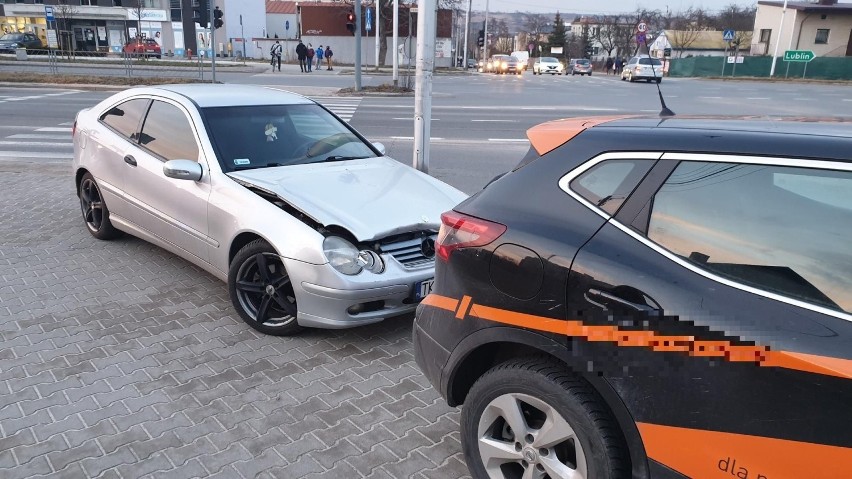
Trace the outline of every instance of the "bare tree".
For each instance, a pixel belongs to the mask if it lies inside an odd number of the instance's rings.
[[[550,31],[552,22],[548,16],[543,14],[533,14],[527,13],[523,15],[523,27],[530,36],[529,40],[534,46],[534,51],[538,52],[540,47],[546,40],[543,35]]]
[[[593,38],[601,47],[601,49],[607,53],[607,57],[611,57],[613,51],[617,49],[618,45],[618,41],[620,34],[619,16],[615,15],[608,15],[597,18],[598,28],[594,33]]]
[[[142,34],[141,21],[142,23],[143,13],[146,8],[146,0],[129,0],[128,4],[127,6],[131,8],[137,20],[137,32],[136,37],[141,38]]]
[[[71,30],[71,25],[78,12],[74,5],[69,4],[69,0],[59,0],[54,7],[54,14],[59,31],[60,48],[66,57],[70,58],[74,56],[73,33]]]

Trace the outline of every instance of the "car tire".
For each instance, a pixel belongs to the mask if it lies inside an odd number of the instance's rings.
[[[304,329],[297,321],[298,310],[291,280],[279,255],[269,243],[262,239],[256,239],[240,249],[231,262],[228,278],[228,288],[232,303],[241,318],[252,328],[262,333],[277,336],[293,335]]]
[[[110,240],[121,236],[121,232],[114,228],[110,220],[110,213],[106,203],[101,194],[99,186],[91,173],[86,172],[82,177],[78,186],[78,196],[80,201],[81,211],[86,227],[92,236],[100,240]]]
[[[473,478],[533,477],[535,473],[559,477],[554,470],[567,468],[582,473],[577,476],[600,479],[619,479],[630,475],[624,442],[616,422],[598,393],[582,379],[571,373],[563,366],[549,359],[532,357],[509,360],[490,369],[475,382],[467,396],[460,420],[462,448]],[[547,432],[541,427],[549,422],[559,424]],[[516,418],[506,418],[514,413]]]
[[[656,81],[657,84],[660,84],[662,79],[661,78],[657,78]]]

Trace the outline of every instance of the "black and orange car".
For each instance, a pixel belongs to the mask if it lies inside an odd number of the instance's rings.
[[[475,478],[763,478],[852,478],[852,122],[674,117],[570,119],[545,123],[527,131],[533,148],[517,167],[444,215],[437,245],[436,278],[433,291],[418,308],[413,337],[418,365],[451,406],[462,405],[461,441],[468,466]]]

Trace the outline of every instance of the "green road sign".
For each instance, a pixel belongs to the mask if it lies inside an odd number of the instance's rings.
[[[789,50],[784,52],[784,61],[791,62],[810,62],[815,58],[815,54],[811,51],[803,50],[802,51],[796,50]]]

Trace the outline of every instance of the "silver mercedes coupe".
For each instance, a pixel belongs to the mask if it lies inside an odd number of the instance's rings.
[[[134,88],[113,95],[92,108],[79,112],[74,125],[74,178],[85,226],[96,239],[109,240],[126,232],[171,251],[227,282],[233,305],[248,326],[271,335],[291,335],[304,327],[343,328],[372,323],[413,310],[430,291],[434,276],[435,239],[441,222],[440,215],[467,197],[455,188],[386,156],[383,144],[371,143],[326,108],[303,96],[275,89],[255,86],[197,84]]]

